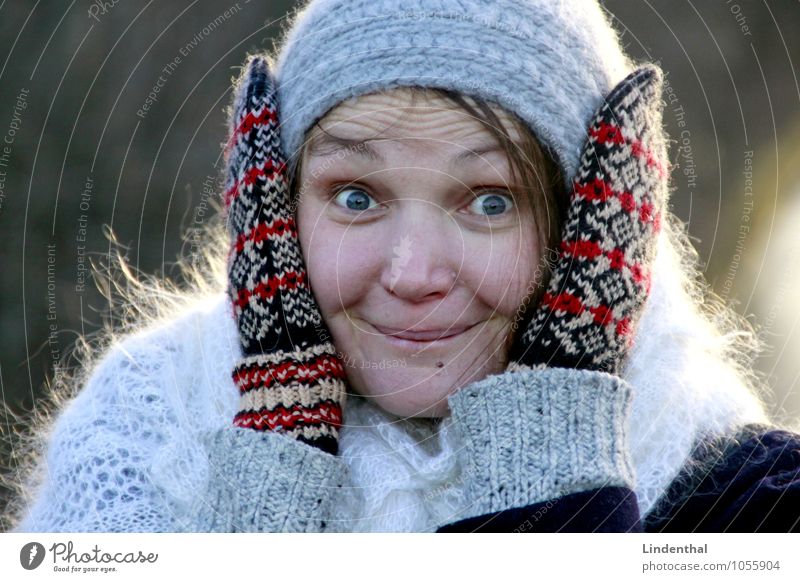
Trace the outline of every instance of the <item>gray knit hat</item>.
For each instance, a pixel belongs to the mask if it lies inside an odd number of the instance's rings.
[[[283,145],[291,164],[298,155],[306,132],[333,107],[347,99],[391,87],[412,85],[450,89],[497,103],[524,120],[562,168],[567,184],[574,176],[588,123],[607,93],[634,68],[625,55],[603,9],[594,0],[312,0],[298,12],[283,39],[273,65],[281,110]]]

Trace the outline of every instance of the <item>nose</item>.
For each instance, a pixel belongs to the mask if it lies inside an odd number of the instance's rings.
[[[422,200],[405,200],[387,228],[386,255],[380,281],[387,292],[405,300],[416,302],[445,297],[455,285],[463,253],[463,242],[457,226],[449,215],[436,205]]]

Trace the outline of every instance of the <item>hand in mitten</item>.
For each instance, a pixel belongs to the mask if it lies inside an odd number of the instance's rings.
[[[604,371],[618,376],[632,342],[637,324],[648,296],[660,222],[667,196],[666,150],[661,125],[661,72],[654,67],[644,67],[629,76],[611,92],[589,128],[588,141],[583,150],[560,243],[559,258],[540,307],[510,354],[510,369],[553,367]]]
[[[475,516],[528,505],[572,493],[607,487],[633,488],[634,476],[627,449],[625,429],[631,387],[619,377],[648,295],[660,224],[667,196],[668,174],[665,142],[661,125],[661,72],[656,66],[646,66],[629,75],[608,96],[590,124],[573,187],[556,265],[544,297],[511,352],[506,372],[465,387],[449,398],[449,404],[465,438],[469,472],[473,472],[469,487]]]
[[[263,57],[256,57],[251,60],[235,97],[230,140],[227,147],[228,180],[225,201],[232,248],[228,259],[229,293],[233,304],[244,356],[235,366],[233,377],[240,390],[240,406],[234,420],[235,425],[259,431],[277,431],[335,455],[338,449],[338,435],[345,396],[345,370],[338,357],[309,286],[290,202],[284,154],[281,146],[276,88],[271,72]]]

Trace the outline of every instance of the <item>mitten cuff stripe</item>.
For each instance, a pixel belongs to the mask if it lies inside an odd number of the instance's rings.
[[[338,401],[346,397],[344,382],[340,380],[326,378],[312,386],[300,384],[257,389],[242,394],[240,398],[240,410],[246,410],[275,409],[279,407],[294,407],[299,406],[312,407],[323,401]]]
[[[242,394],[254,390],[292,385],[299,382],[313,384],[326,379],[346,379],[346,374],[340,360],[334,354],[323,354],[310,361],[306,362],[292,358],[293,353],[281,352],[281,360],[272,362],[263,360],[254,362],[250,359],[244,360],[234,369],[233,379]]]
[[[299,405],[287,407],[279,406],[274,409],[263,408],[255,411],[241,411],[235,417],[234,424],[246,428],[253,428],[257,430],[289,431],[298,427],[307,426],[321,427],[326,424],[337,428],[342,425],[342,407],[336,402],[331,400],[322,402],[315,406],[307,407]]]
[[[322,355],[336,355],[335,349],[332,343],[326,342],[303,348],[297,348],[291,351],[285,350],[277,350],[265,353],[254,354],[243,358],[237,363],[236,370],[240,371],[252,368],[254,369],[264,367],[265,365],[276,364],[290,360],[300,363],[313,361]]]

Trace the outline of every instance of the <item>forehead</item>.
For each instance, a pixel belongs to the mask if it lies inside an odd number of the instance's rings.
[[[364,95],[343,102],[329,112],[309,132],[308,153],[312,155],[343,146],[332,135],[350,140],[413,140],[422,146],[439,143],[473,147],[479,147],[496,141],[491,131],[485,124],[457,104],[430,90],[403,88],[395,88],[388,91]],[[510,115],[498,105],[489,104],[504,129],[515,142],[520,138]],[[474,106],[474,100],[464,95],[465,100]]]

